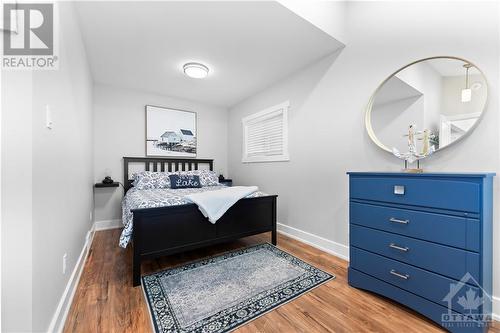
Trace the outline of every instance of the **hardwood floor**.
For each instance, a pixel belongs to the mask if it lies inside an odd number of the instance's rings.
[[[335,274],[336,278],[263,316],[237,329],[237,333],[258,332],[402,332],[408,333],[443,332],[438,326],[416,313],[385,298],[350,287],[347,283],[347,262],[288,237],[278,234],[278,247],[323,270]],[[96,232],[94,240],[65,325],[64,332],[152,332],[148,310],[140,287],[132,288],[131,265],[132,252],[130,247],[125,250],[118,247],[119,229]],[[194,260],[253,244],[269,241],[271,235],[263,234],[231,243],[215,246],[149,262],[143,264],[143,273],[148,273],[179,265]],[[490,332],[500,333],[500,325],[496,321]]]

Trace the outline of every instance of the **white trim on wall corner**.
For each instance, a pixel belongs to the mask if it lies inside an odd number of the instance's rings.
[[[110,220],[107,220],[95,221],[94,230],[97,231],[112,229],[120,228],[123,227],[122,220],[120,219],[114,219]]]
[[[86,236],[84,245],[70,277],[63,294],[59,302],[51,321],[47,332],[52,333],[58,333],[62,332],[78,285],[93,239],[95,227],[93,224]]]
[[[277,223],[277,230],[285,235],[295,239],[338,257],[344,260],[349,261],[349,247],[345,245],[338,243],[316,235],[281,223]]]
[[[492,307],[493,309],[492,318],[497,321],[500,321],[500,297],[494,296],[492,296]]]

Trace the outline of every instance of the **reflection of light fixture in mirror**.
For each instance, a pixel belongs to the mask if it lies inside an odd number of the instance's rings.
[[[472,91],[469,87],[469,69],[474,66],[473,65],[469,63],[467,63],[462,66],[465,68],[466,68],[465,83],[465,87],[466,88],[462,89],[461,96],[461,101],[464,102],[470,102],[472,98]]]
[[[429,129],[429,148],[434,145],[436,152],[440,151],[460,142],[472,132],[483,117],[488,97],[488,89],[487,80],[480,68],[466,60],[454,57],[434,57],[417,60],[403,67],[385,79],[377,88],[368,101],[365,113],[365,122],[366,130],[371,140],[379,147],[392,154],[395,146],[399,151],[409,151],[405,143],[406,139],[401,135],[408,124],[417,123],[421,129]],[[416,93],[417,77],[426,77],[428,72],[422,72],[423,76],[412,76],[405,73],[418,73],[421,68],[419,64],[428,64],[437,68],[446,76],[455,77],[449,80],[444,79],[442,88],[435,91],[444,100],[449,96],[461,105],[457,105],[452,102],[440,107],[438,98],[426,106],[436,102],[435,107],[427,108],[427,110],[433,110],[435,117],[429,117],[422,123],[420,115],[426,112],[426,107],[419,108],[419,113],[407,118],[402,123],[389,122],[388,114],[395,110],[403,112],[421,95]],[[472,92],[471,101],[467,103],[461,103],[461,90],[465,88],[465,80],[466,68],[463,64],[471,64],[468,80],[468,87]],[[417,153],[421,154],[423,145],[427,141],[417,135]],[[397,104],[389,103],[395,101],[399,102],[404,98],[405,103]],[[479,89],[475,90],[477,81],[482,85]],[[407,98],[415,95],[415,99]],[[453,73],[450,69],[454,69]]]
[[[482,87],[482,83],[477,81],[477,82],[472,83],[470,87],[472,91],[473,90],[476,91],[480,89]]]
[[[200,79],[205,78],[208,74],[209,70],[208,67],[200,63],[190,62],[192,63],[187,63],[183,65],[183,70],[186,75],[192,78],[196,78]]]

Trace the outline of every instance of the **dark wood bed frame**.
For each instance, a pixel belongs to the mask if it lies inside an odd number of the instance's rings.
[[[139,209],[132,210],[133,214],[133,286],[140,286],[141,268],[141,262],[146,259],[152,259],[223,242],[231,241],[244,237],[271,231],[272,244],[277,245],[276,217],[277,195],[270,195],[261,197],[241,199],[233,206],[214,224],[210,223],[201,213],[195,204],[190,204],[175,206]],[[146,171],[183,171],[196,170],[203,164],[213,171],[213,159],[182,159],[147,157],[124,157],[124,187],[126,193],[132,186],[132,181],[129,174],[129,163],[143,163]]]

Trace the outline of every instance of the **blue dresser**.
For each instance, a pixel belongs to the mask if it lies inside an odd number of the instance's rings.
[[[371,291],[390,298],[415,310],[452,332],[487,332],[487,323],[491,317],[492,265],[492,196],[493,174],[451,174],[429,173],[420,174],[351,172],[349,176],[350,232],[350,261],[348,281],[351,286]]]

